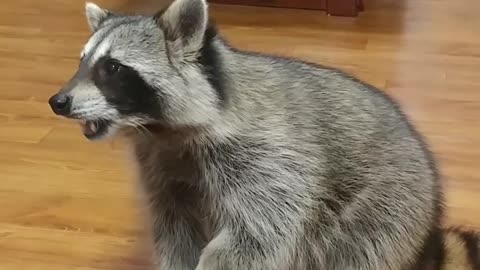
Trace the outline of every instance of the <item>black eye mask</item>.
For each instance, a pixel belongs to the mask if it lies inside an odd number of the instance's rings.
[[[136,70],[131,67],[121,64],[120,61],[107,57],[101,57],[96,63],[91,73],[93,82],[100,90],[109,104],[116,108],[122,115],[146,115],[156,119],[161,116],[161,93],[146,82],[139,74]]]

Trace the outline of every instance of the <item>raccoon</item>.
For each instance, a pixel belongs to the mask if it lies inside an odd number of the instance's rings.
[[[478,235],[463,231],[441,229],[442,191],[434,160],[426,144],[396,103],[379,90],[339,70],[293,59],[243,51],[230,46],[218,33],[209,17],[206,0],[175,0],[170,6],[154,15],[126,15],[104,9],[92,3],[86,4],[86,14],[92,35],[83,50],[77,74],[49,101],[54,113],[79,121],[87,138],[91,140],[105,139],[119,134],[128,138],[138,167],[140,181],[150,210],[156,267],[160,270],[316,270],[320,269],[359,270],[480,269]]]

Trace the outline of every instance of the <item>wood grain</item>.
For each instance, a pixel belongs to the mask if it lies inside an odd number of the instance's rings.
[[[54,116],[47,105],[48,97],[57,91],[77,67],[79,53],[89,33],[83,15],[84,1],[33,0],[3,0],[0,7],[0,269],[43,270],[149,269],[149,254],[144,235],[143,210],[138,200],[134,174],[122,141],[95,143],[86,142],[76,125]],[[403,1],[373,0],[365,3],[368,10],[356,19],[326,16],[322,11],[295,10],[212,5],[212,14],[226,37],[235,45],[246,49],[292,56],[343,69],[381,88],[398,100],[432,146],[445,181],[447,204],[446,224],[461,225],[480,230],[480,75],[479,0],[448,1],[444,0],[407,0]],[[115,10],[140,10],[152,12],[166,3],[156,0],[101,0],[100,4]]]

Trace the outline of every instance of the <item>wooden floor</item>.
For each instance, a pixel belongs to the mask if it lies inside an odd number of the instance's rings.
[[[109,269],[121,270],[148,269],[148,248],[143,236],[142,208],[136,199],[136,185],[121,142],[91,143],[86,141],[75,124],[55,117],[47,104],[48,99],[76,69],[79,53],[88,36],[87,28],[83,15],[83,1],[35,0],[1,0],[0,9],[0,270],[76,270]],[[242,48],[287,55],[341,68],[383,89],[398,100],[431,144],[440,164],[445,181],[448,212],[446,223],[480,229],[480,14],[480,1],[476,0],[371,0],[366,2],[367,12],[356,19],[325,16],[324,12],[223,6],[213,6],[213,16],[232,43]],[[112,0],[98,2],[117,10],[152,10],[151,5],[162,6],[157,1]]]

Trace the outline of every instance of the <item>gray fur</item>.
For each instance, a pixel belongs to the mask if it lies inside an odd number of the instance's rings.
[[[135,118],[136,128],[146,128],[147,132],[128,132],[139,169],[140,178],[151,210],[158,270],[315,270],[319,269],[358,270],[402,270],[414,263],[438,217],[439,195],[437,179],[433,163],[421,139],[395,104],[378,90],[339,71],[294,60],[241,52],[231,48],[218,37],[212,41],[220,62],[224,91],[228,97],[222,103],[197,61],[199,39],[205,30],[206,4],[203,0],[179,0],[158,20],[142,16],[128,17],[117,16],[103,23],[102,29],[110,29],[101,42],[110,41],[107,51],[125,64],[134,67],[145,80],[156,89],[163,106],[161,119]],[[199,9],[196,19],[199,26],[187,35],[172,35],[173,39],[164,40],[173,26],[193,11],[190,5]],[[101,45],[96,44],[86,52],[94,61]],[[125,123],[134,121],[112,118],[122,130],[128,130]]]

